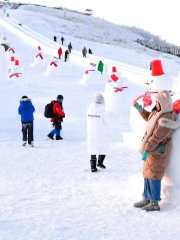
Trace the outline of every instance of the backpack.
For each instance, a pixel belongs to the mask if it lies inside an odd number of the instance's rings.
[[[45,107],[44,116],[47,118],[53,118],[54,117],[53,108],[55,101],[52,103],[52,102],[46,105]]]

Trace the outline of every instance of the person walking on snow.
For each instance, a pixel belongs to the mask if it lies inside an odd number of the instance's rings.
[[[55,35],[54,37],[54,42],[56,42],[57,41],[57,37]]]
[[[67,49],[65,52],[65,62],[66,62],[68,58],[69,52]]]
[[[98,167],[102,168],[106,168],[103,163],[107,153],[108,144],[107,140],[106,131],[105,117],[104,100],[103,95],[100,93],[96,93],[95,96],[94,101],[89,107],[87,113],[87,136],[88,154],[91,155],[90,163],[91,169],[92,172],[96,172]],[[96,168],[96,166],[97,160],[96,155],[100,156],[98,158],[98,163]]]
[[[102,74],[104,65],[101,60],[98,65],[98,71],[102,72],[100,73]]]
[[[69,53],[71,53],[72,47],[71,41],[68,46]]]
[[[84,47],[82,51],[83,57],[85,57],[86,59],[87,49]]]
[[[20,105],[18,109],[18,112],[21,116],[22,127],[23,141],[23,145],[21,146],[25,146],[27,145],[27,141],[28,139],[28,144],[32,147],[34,147],[33,127],[33,121],[34,119],[33,114],[35,111],[35,109],[32,103],[31,98],[30,100],[27,96],[23,96],[21,100],[20,101]]]
[[[47,135],[50,139],[54,140],[54,136],[56,133],[56,140],[61,140],[63,139],[60,134],[60,132],[62,128],[61,123],[63,122],[63,118],[65,118],[65,115],[62,104],[63,103],[63,99],[64,99],[62,95],[58,95],[57,97],[57,101],[53,101],[51,102],[55,105],[53,105],[53,112],[54,116],[55,117],[51,118],[51,122],[53,122],[54,130],[53,130]]]
[[[140,208],[143,210],[150,211],[159,211],[160,209],[158,202],[161,200],[160,194],[161,190],[161,181],[163,177],[170,157],[172,140],[171,141],[171,137],[174,131],[179,127],[179,123],[176,122],[176,113],[172,111],[172,100],[170,95],[168,91],[157,92],[156,99],[156,105],[152,111],[153,112],[148,112],[140,105],[134,100],[132,104],[139,112],[142,118],[147,121],[147,124],[144,137],[142,141],[141,147],[139,151],[142,155],[142,159],[144,162],[143,170],[144,182],[144,188],[143,197],[142,201],[135,203],[133,207]]]
[[[92,54],[92,50],[90,48],[89,50],[89,54]]]
[[[58,51],[58,54],[60,60],[61,58],[62,52],[62,48],[60,47]]]
[[[61,38],[62,46],[65,39],[62,37]]]

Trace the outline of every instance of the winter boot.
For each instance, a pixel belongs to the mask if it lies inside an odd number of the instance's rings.
[[[27,144],[27,142],[25,140],[22,145],[22,146],[26,146]]]
[[[142,201],[135,203],[134,206],[136,208],[142,208],[149,204],[150,202],[150,200],[147,200],[147,199],[143,197]]]
[[[150,211],[160,211],[160,207],[159,206],[158,201],[150,200],[150,203],[142,208],[142,210],[146,210],[147,212]]]
[[[104,158],[105,157],[99,156],[98,161],[97,167],[104,168],[102,169],[106,169],[105,165],[103,164]]]
[[[29,146],[34,147],[34,143],[35,142],[31,141],[31,145]]]
[[[62,140],[64,139],[60,136],[56,136],[56,140]]]
[[[96,164],[97,160],[93,159],[95,160],[90,160],[91,170],[91,172],[97,172],[99,170],[96,168]]]
[[[47,135],[50,139],[54,140],[54,135],[50,133]]]

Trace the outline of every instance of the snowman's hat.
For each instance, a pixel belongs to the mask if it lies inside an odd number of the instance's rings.
[[[117,75],[113,74],[112,73],[111,78],[115,83],[119,78]]]
[[[117,71],[116,67],[112,67],[112,72],[117,72]]]
[[[14,63],[15,59],[12,55],[11,60],[12,63],[13,61]]]
[[[15,66],[19,66],[19,60],[15,60]]]
[[[38,50],[41,50],[41,48],[42,47],[38,46]]]
[[[154,76],[154,77],[163,75],[164,73],[161,60],[155,60],[151,62],[151,66],[152,74],[150,75]]]

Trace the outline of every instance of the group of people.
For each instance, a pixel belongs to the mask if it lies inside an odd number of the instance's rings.
[[[20,105],[18,109],[18,112],[21,116],[22,130],[23,142],[22,146],[26,146],[27,144],[32,147],[34,147],[33,125],[34,118],[33,114],[35,111],[35,109],[32,103],[32,100],[26,96],[22,96],[21,100],[20,101]],[[51,117],[51,121],[54,128],[47,136],[52,140],[54,140],[54,135],[56,135],[56,140],[62,140],[61,134],[61,130],[62,128],[61,123],[63,122],[63,118],[65,118],[65,115],[62,103],[63,103],[63,99],[64,99],[62,95],[58,95],[56,100],[51,101],[52,108],[52,112],[50,116]]]
[[[178,122],[176,122],[177,116],[173,109],[172,99],[170,93],[167,91],[157,92],[156,99],[156,104],[151,113],[146,110],[134,100],[132,104],[138,111],[141,116],[147,123],[145,132],[139,152],[141,153],[144,163],[143,167],[144,185],[144,191],[142,195],[143,196],[142,200],[134,204],[134,208],[140,208],[146,211],[159,211],[160,207],[158,203],[161,199],[161,182],[165,172],[170,156],[172,145],[172,135],[174,131],[180,127]],[[87,114],[87,133],[88,152],[91,156],[90,163],[92,172],[96,172],[98,171],[97,167],[106,168],[103,163],[104,160],[107,153],[107,141],[105,117],[104,101],[103,94],[97,93],[94,98],[94,102],[89,106]]]

